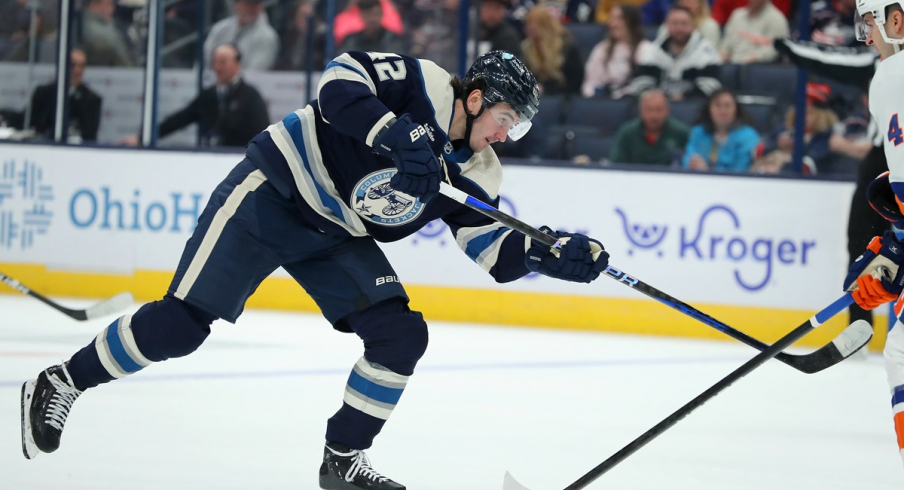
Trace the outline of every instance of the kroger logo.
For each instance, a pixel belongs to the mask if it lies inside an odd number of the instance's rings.
[[[3,161],[0,171],[0,248],[10,249],[14,248],[27,249],[33,246],[35,235],[45,235],[50,226],[53,216],[49,206],[54,198],[52,185],[43,183],[43,170],[32,161],[10,159]]]
[[[765,236],[752,237],[744,233],[738,215],[726,205],[716,204],[705,209],[694,225],[679,225],[678,231],[669,236],[669,226],[657,224],[648,225],[630,221],[626,212],[619,208],[614,209],[622,221],[625,234],[631,244],[630,255],[639,249],[643,253],[654,253],[659,257],[670,255],[681,260],[708,261],[713,262],[722,261],[737,265],[732,270],[735,281],[745,290],[756,291],[763,289],[769,282],[776,266],[806,266],[809,256],[816,245],[816,240],[782,238]]]

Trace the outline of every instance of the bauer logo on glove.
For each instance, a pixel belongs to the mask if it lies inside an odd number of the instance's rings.
[[[899,267],[904,261],[904,249],[893,233],[888,231],[881,237],[874,237],[864,252],[850,267],[844,283],[844,290],[853,291],[853,298],[860,307],[867,310],[871,310],[881,305],[895,300],[904,290],[904,268]]]

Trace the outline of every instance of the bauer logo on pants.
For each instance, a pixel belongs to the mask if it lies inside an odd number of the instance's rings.
[[[392,168],[371,173],[360,181],[355,187],[355,191],[351,198],[351,207],[362,217],[372,222],[387,226],[398,226],[417,218],[423,208],[423,203],[417,199],[393,189],[390,185],[390,180],[397,170]]]
[[[46,234],[50,226],[53,215],[50,205],[54,198],[53,187],[44,182],[43,169],[30,160],[3,159],[0,169],[0,248],[13,249],[11,248],[27,249],[32,247],[37,236]]]

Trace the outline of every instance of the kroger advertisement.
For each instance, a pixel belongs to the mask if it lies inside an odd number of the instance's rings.
[[[505,166],[501,209],[528,223],[590,234],[601,241],[609,252],[613,266],[685,301],[799,309],[819,308],[838,296],[846,267],[846,224],[853,183],[620,171]],[[137,270],[168,271],[173,270],[211,190],[242,157],[236,154],[42,147],[0,144],[0,262],[47,265],[48,269],[125,275]],[[445,224],[437,221],[409,239],[383,247],[405,284],[638,298],[640,294],[604,277],[590,285],[564,283],[537,276],[499,286],[459,250]]]

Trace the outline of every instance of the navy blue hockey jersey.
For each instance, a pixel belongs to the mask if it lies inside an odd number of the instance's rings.
[[[372,147],[375,136],[391,118],[409,114],[413,122],[422,125],[443,168],[445,180],[451,185],[496,206],[503,171],[495,152],[489,147],[477,154],[467,148],[455,151],[448,136],[454,109],[454,97],[450,74],[432,62],[390,53],[350,52],[341,55],[329,63],[320,80],[316,101],[290,114],[255,137],[248,146],[247,155],[264,173],[281,194],[295,199],[301,212],[308,221],[326,233],[366,236],[385,242],[398,240],[414,233],[434,219],[441,218],[448,224],[459,246],[468,256],[500,282],[510,281],[528,274],[523,258],[529,243],[525,236],[441,195],[427,203],[390,188],[389,181],[396,171],[392,160],[374,153]]]

